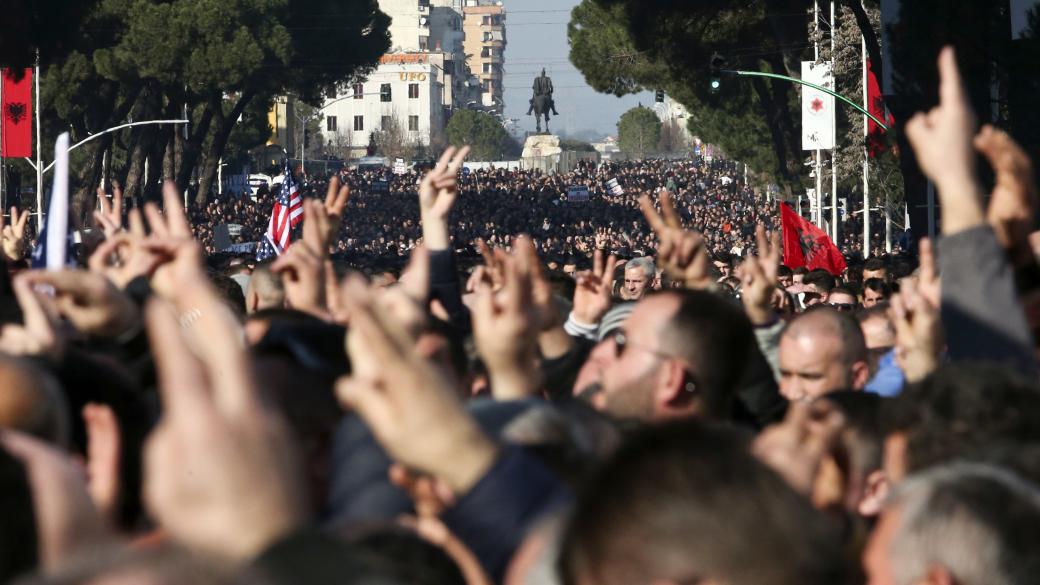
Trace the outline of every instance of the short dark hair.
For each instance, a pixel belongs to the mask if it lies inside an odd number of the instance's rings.
[[[824,269],[815,269],[806,274],[802,282],[807,285],[811,284],[815,286],[818,291],[825,293],[829,293],[836,285],[836,278]]]
[[[563,583],[571,585],[588,575],[601,584],[661,580],[689,582],[705,578],[734,585],[833,585],[851,582],[858,574],[857,564],[844,557],[835,527],[772,471],[748,452],[746,437],[734,431],[697,420],[645,428],[624,444],[587,484],[565,529],[560,561]]]
[[[919,383],[910,385],[892,401],[885,404],[883,418],[886,434],[905,433],[907,438],[906,459],[907,471],[911,472],[954,459],[964,453],[992,444],[1005,441],[1024,442],[1040,442],[1040,387],[1006,368],[985,364],[951,364],[943,366]]]
[[[673,289],[657,294],[673,294],[679,296],[680,306],[675,315],[669,320],[662,333],[665,343],[676,349],[677,355],[689,363],[696,376],[697,396],[704,405],[704,416],[724,419],[730,416],[749,353],[755,345],[753,328],[742,310],[733,303],[709,292],[680,289]]]
[[[869,271],[888,270],[885,261],[880,258],[875,258],[866,259],[863,265],[862,271]]]
[[[809,269],[804,266],[801,266],[794,269],[793,270],[793,275],[805,275],[809,273]]]
[[[785,277],[794,275],[792,269],[785,265],[782,264],[778,266],[778,276]]]
[[[892,287],[884,280],[877,278],[870,278],[865,281],[863,285],[864,291],[868,289],[880,294],[887,300],[892,295]]]

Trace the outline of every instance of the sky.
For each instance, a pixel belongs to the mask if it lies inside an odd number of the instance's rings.
[[[554,133],[571,135],[591,130],[603,135],[617,135],[616,123],[621,114],[640,103],[653,105],[653,92],[647,92],[620,98],[595,92],[585,81],[580,72],[570,63],[567,27],[571,10],[581,0],[503,0],[507,14],[506,33],[504,96],[506,117],[518,120],[520,127],[533,132],[535,128],[534,116],[526,116],[533,81],[543,67],[552,79],[555,90],[554,97],[561,117],[552,119],[550,126]]]

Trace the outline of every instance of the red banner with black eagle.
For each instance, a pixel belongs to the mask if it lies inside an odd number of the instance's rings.
[[[11,158],[32,156],[32,122],[33,118],[32,101],[33,69],[25,69],[20,79],[15,79],[14,70],[5,68],[0,71],[2,82],[0,97],[0,156]]]
[[[835,275],[839,275],[846,269],[846,262],[840,251],[825,232],[799,215],[785,203],[781,203],[781,217],[784,258],[784,264],[792,269],[804,266],[810,270],[822,268]]]

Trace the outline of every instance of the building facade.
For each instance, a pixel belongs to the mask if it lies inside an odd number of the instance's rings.
[[[340,150],[348,149],[355,156],[361,155],[374,140],[373,132],[397,132],[395,140],[412,151],[420,150],[440,142],[448,109],[444,101],[444,55],[440,53],[401,53],[382,56],[379,67],[364,81],[354,84],[346,94],[327,101],[321,111],[324,118],[322,129],[324,139]]]
[[[464,50],[471,80],[475,78],[476,86],[469,102],[468,106],[478,105],[483,109],[501,114],[504,112],[504,55],[507,43],[506,34],[506,12],[500,1],[494,3],[477,0],[466,0],[463,23],[464,35]]]

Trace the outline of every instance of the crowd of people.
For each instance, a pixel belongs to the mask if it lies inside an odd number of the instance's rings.
[[[15,210],[1,230],[7,266],[0,290],[0,581],[31,585],[106,583],[438,584],[1026,585],[1040,572],[1040,382],[1038,376],[1040,264],[1029,242],[1037,205],[1030,159],[1005,132],[977,124],[961,86],[953,51],[940,54],[941,102],[908,122],[905,133],[942,204],[942,239],[920,241],[919,254],[851,261],[843,274],[783,264],[776,214],[740,186],[722,185],[725,167],[643,162],[549,178],[511,171],[461,172],[468,148],[449,148],[429,172],[397,178],[378,195],[364,173],[330,178],[323,197],[306,197],[299,239],[271,263],[207,253],[216,223],[239,223],[247,237],[259,237],[266,219],[247,199],[213,203],[197,214],[185,212],[175,185],[165,184],[163,203],[126,211],[116,196],[96,216],[105,238],[86,251],[83,266],[56,271],[26,269],[25,213]],[[979,153],[993,166],[997,185],[986,204],[975,162]],[[561,201],[562,187],[583,180],[595,194],[590,204]],[[603,193],[606,176],[621,181],[627,195]]]
[[[452,220],[452,245],[460,255],[478,255],[477,238],[491,245],[507,245],[515,235],[531,234],[542,257],[562,264],[588,255],[599,241],[617,255],[636,257],[650,254],[655,238],[642,219],[637,203],[637,194],[667,188],[675,195],[677,209],[689,226],[705,234],[712,255],[739,255],[754,248],[754,226],[761,224],[772,230],[780,224],[777,204],[743,184],[737,163],[718,159],[669,161],[649,160],[597,164],[582,162],[572,172],[547,175],[535,170],[476,169],[460,177],[460,194]],[[420,170],[397,175],[388,170],[344,170],[335,177],[353,192],[333,249],[334,255],[362,260],[367,264],[384,263],[401,266],[422,238],[416,189],[422,176]],[[214,226],[224,223],[243,226],[237,241],[248,242],[262,239],[275,193],[280,184],[260,189],[254,201],[246,196],[214,201],[191,217],[195,232],[210,252],[217,252],[212,239]],[[326,191],[330,177],[313,177],[301,187],[308,196]],[[568,201],[568,189],[577,186],[588,187],[588,201]],[[615,195],[608,188],[608,181],[615,179],[624,192]]]

